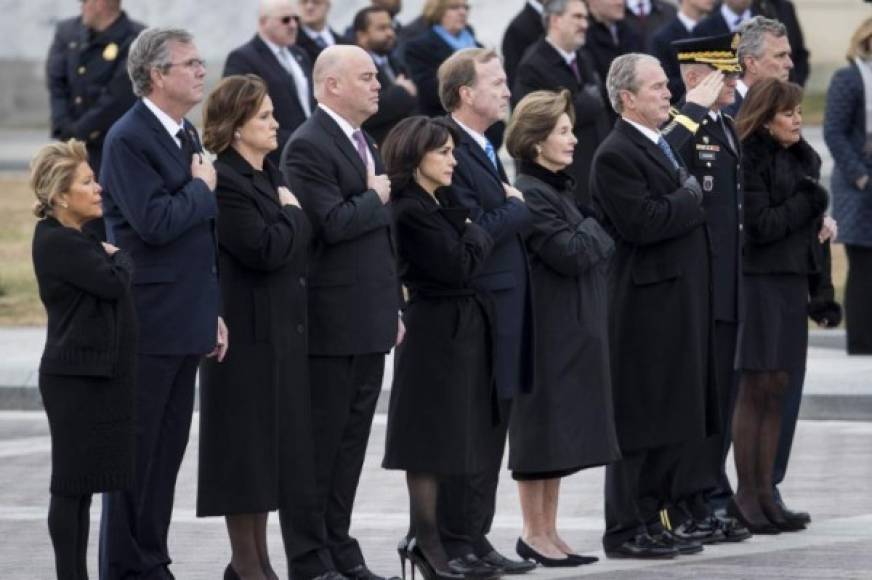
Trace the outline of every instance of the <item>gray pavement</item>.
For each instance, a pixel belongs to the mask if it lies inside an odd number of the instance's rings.
[[[706,547],[704,553],[659,563],[603,560],[600,541],[603,526],[602,501],[603,468],[591,469],[566,479],[562,485],[559,526],[565,539],[581,553],[599,555],[601,562],[575,570],[538,569],[525,577],[530,580],[585,577],[619,579],[656,578],[664,580],[698,578],[723,579],[872,579],[872,497],[867,486],[872,477],[872,422],[800,421],[789,476],[781,490],[790,506],[811,511],[814,521],[807,531],[771,537],[756,537],[740,544]],[[50,439],[42,412],[1,411],[0,416],[0,558],[0,577],[4,580],[47,580],[53,577],[52,553],[46,525],[50,463]],[[385,416],[376,415],[353,520],[353,533],[359,538],[370,566],[382,574],[400,574],[395,545],[408,526],[407,500],[402,473],[379,468],[383,450]],[[221,518],[195,518],[197,436],[197,416],[179,479],[170,542],[174,573],[179,580],[213,580],[219,577],[229,558],[229,546]],[[497,516],[490,536],[499,550],[511,555],[521,524],[516,487],[505,471],[499,488]],[[282,578],[287,578],[276,516],[270,517],[269,542],[274,564]],[[92,527],[89,556],[91,576],[96,578],[97,530],[100,513],[99,497],[91,509]]]

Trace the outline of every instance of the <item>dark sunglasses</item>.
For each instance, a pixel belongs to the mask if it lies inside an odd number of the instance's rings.
[[[292,20],[296,21],[298,17],[294,16],[285,16],[281,18],[280,17],[280,22],[285,25],[289,24]]]

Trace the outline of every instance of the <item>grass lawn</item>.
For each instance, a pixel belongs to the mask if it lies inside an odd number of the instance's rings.
[[[0,176],[0,325],[37,325],[45,323],[45,315],[37,294],[30,253],[33,228],[36,220],[31,211],[34,198],[28,187],[26,178],[22,176]],[[833,276],[838,301],[842,300],[846,268],[843,245],[834,245],[833,250]]]

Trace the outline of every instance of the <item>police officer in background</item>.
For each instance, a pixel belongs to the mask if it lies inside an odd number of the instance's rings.
[[[663,131],[666,138],[683,159],[689,171],[701,185],[712,257],[712,309],[714,332],[714,369],[721,428],[720,434],[686,445],[674,479],[672,505],[663,518],[680,538],[708,543],[724,541],[740,541],[750,537],[751,533],[734,519],[714,516],[718,492],[732,495],[723,469],[729,444],[730,421],[736,386],[734,365],[740,316],[739,303],[741,285],[742,191],[740,180],[741,145],[731,118],[720,110],[733,103],[738,75],[741,70],[736,51],[739,40],[738,33],[682,40],[671,43],[689,96],[713,69],[724,73],[724,83],[716,100],[708,109],[683,107],[681,111],[672,109],[670,123]]]
[[[121,9],[120,0],[81,0],[81,16],[59,21],[47,61],[47,82],[50,95],[51,117],[51,137],[62,140],[75,138],[86,142],[90,165],[95,172],[99,171],[104,136],[113,123],[125,113],[135,101],[126,67],[128,48],[133,40],[145,26],[130,19]]]

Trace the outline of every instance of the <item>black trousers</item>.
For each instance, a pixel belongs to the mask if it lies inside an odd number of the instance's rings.
[[[854,245],[845,245],[848,261],[848,271],[845,289],[845,316],[847,340],[847,353],[852,354],[872,354],[872,298],[872,248]]]
[[[719,433],[700,441],[693,441],[686,444],[677,466],[672,493],[672,504],[669,512],[671,523],[677,526],[689,517],[703,519],[711,514],[711,507],[721,507],[733,493],[726,474],[725,463],[731,440],[731,421],[736,399],[739,373],[735,369],[735,362],[738,334],[738,326],[735,322],[715,321],[715,370],[721,429]],[[709,499],[713,496],[717,506],[710,506]]]
[[[195,378],[200,355],[164,356],[139,355],[137,359],[136,408],[136,475],[131,491],[104,493],[100,538],[100,580],[115,580],[133,578],[145,580],[174,578],[168,569],[171,560],[168,553],[167,538],[172,512],[176,480],[188,440],[193,410]]]
[[[677,466],[685,447],[684,443],[654,448],[624,452],[622,459],[607,466],[605,476],[605,512],[606,528],[603,538],[603,546],[606,551],[612,550],[641,533],[657,534],[662,531],[659,512],[668,504]]]
[[[385,354],[363,354],[350,356],[310,356],[309,368],[312,399],[316,465],[317,507],[324,520],[328,548],[338,571],[347,571],[365,562],[359,544],[349,533],[352,511],[384,372]]]
[[[446,477],[440,484],[439,491],[438,515],[441,541],[450,559],[473,553],[481,558],[495,549],[486,538],[491,529],[496,507],[496,494],[508,430],[508,422],[511,412],[511,399],[501,399],[499,403],[499,420],[490,431],[488,440],[483,444],[485,468],[479,473]]]

